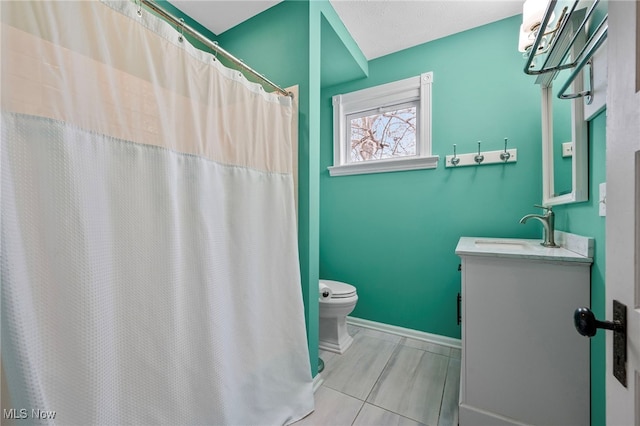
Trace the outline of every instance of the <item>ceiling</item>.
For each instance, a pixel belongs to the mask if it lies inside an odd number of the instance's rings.
[[[522,12],[523,0],[377,0],[329,0],[364,55],[369,60],[459,32],[500,20]],[[171,3],[217,35],[270,8],[280,2],[275,0],[211,0],[207,1],[187,0],[172,0]]]

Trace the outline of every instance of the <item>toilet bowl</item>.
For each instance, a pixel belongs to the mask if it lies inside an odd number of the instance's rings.
[[[330,296],[325,298],[320,297],[319,306],[319,349],[325,350],[341,354],[345,352],[350,346],[353,341],[347,330],[346,321],[346,316],[352,312],[358,300],[356,289],[354,286],[341,282],[328,280],[320,280],[320,286],[327,286],[330,290]]]

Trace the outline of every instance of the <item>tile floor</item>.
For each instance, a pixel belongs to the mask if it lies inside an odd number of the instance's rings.
[[[460,375],[460,350],[360,327],[349,325],[349,332],[355,338],[352,346],[342,355],[320,350],[320,357],[325,361],[325,368],[321,375],[324,381],[315,394],[315,412],[295,424],[299,426],[316,425],[331,426],[354,425],[414,426],[423,425],[433,426],[458,424],[458,402]]]

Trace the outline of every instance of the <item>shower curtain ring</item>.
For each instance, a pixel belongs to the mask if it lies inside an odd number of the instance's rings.
[[[183,18],[180,18],[180,36],[178,37],[178,41],[182,43],[184,39],[184,28],[185,22]]]
[[[215,45],[214,51],[214,55],[213,60],[216,61],[217,59],[218,53],[217,46],[219,45],[218,41],[213,41],[214,47]]]
[[[137,12],[137,14],[140,18],[142,15],[142,11],[141,0],[137,0],[136,3],[138,7]]]

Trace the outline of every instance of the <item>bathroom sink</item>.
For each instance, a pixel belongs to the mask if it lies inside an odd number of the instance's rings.
[[[562,247],[550,248],[541,245],[542,240],[532,239],[508,238],[474,237],[461,237],[456,248],[456,254],[460,255],[481,256],[490,256],[504,258],[514,258],[547,260],[577,262],[591,262],[593,255],[587,256],[580,250],[572,251]],[[585,242],[583,245],[588,248],[590,245]],[[565,232],[564,235],[570,235]]]
[[[525,242],[517,240],[511,240],[489,239],[478,239],[474,242],[476,247],[483,249],[511,250],[526,250],[530,245]]]

